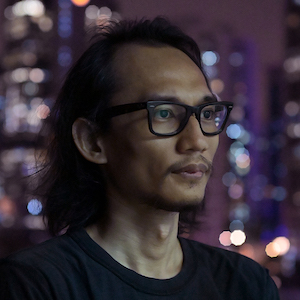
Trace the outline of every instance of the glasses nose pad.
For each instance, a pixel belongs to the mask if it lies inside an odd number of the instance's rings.
[[[192,112],[187,112],[186,116],[182,123],[182,127],[185,127],[189,121],[191,117],[194,117],[198,122],[200,127],[201,127],[200,124],[200,114],[196,111],[190,111]]]
[[[195,109],[197,110],[193,111],[192,115],[193,115],[198,121],[200,127],[200,113],[199,109]]]

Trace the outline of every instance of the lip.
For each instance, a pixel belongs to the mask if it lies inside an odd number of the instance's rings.
[[[208,170],[209,169],[207,165],[203,164],[190,164],[183,167],[173,171],[173,173],[184,176],[184,177],[193,178],[202,178],[203,176]]]

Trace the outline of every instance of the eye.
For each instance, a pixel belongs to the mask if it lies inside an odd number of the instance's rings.
[[[202,112],[201,117],[202,118],[206,120],[211,120],[213,118],[214,112],[215,111],[210,110],[206,110]]]
[[[154,118],[160,120],[166,120],[174,117],[174,113],[172,109],[166,108],[157,108],[154,113]]]

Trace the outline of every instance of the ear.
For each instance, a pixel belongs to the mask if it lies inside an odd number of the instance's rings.
[[[83,118],[79,118],[72,124],[72,133],[73,139],[77,148],[83,157],[89,161],[98,164],[103,164],[107,163],[107,158],[105,154],[103,141],[100,135],[95,137],[91,122]]]

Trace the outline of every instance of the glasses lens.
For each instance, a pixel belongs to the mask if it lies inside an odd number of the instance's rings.
[[[200,121],[202,129],[205,133],[212,134],[218,132],[222,127],[227,115],[227,107],[223,105],[213,104],[214,105],[210,105],[206,106],[201,110]]]
[[[182,122],[185,118],[186,114],[186,110],[185,107],[179,105],[173,104],[160,104],[162,105],[157,105],[154,109],[152,117],[152,127],[153,131],[159,134],[170,134],[178,130]]]

